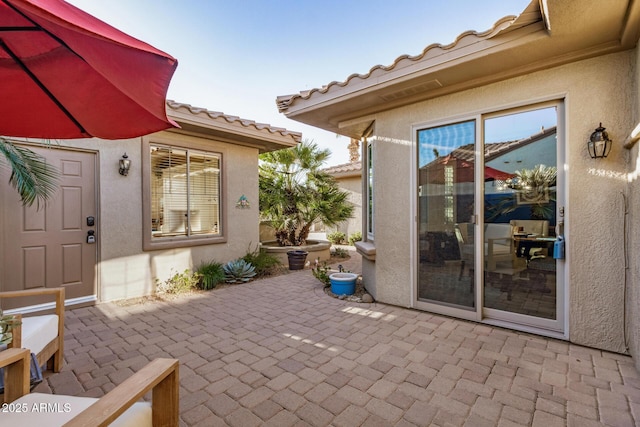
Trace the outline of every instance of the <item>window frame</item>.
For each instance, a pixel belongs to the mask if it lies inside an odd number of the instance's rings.
[[[364,182],[365,192],[365,202],[366,210],[365,229],[367,241],[374,241],[375,233],[375,202],[374,179],[374,151],[373,138],[365,138],[365,178]]]
[[[176,248],[225,243],[228,241],[226,207],[227,202],[225,156],[225,152],[217,147],[213,147],[209,144],[199,143],[187,137],[176,139],[153,137],[151,138],[143,138],[142,145],[142,216],[143,250],[148,251],[154,250]],[[219,210],[220,214],[219,225],[219,234],[212,235],[202,234],[159,237],[152,237],[152,226],[151,221],[152,217],[151,178],[151,155],[150,150],[152,146],[159,146],[203,153],[217,156],[219,160]]]

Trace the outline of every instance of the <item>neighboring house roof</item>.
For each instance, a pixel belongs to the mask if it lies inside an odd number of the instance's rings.
[[[362,166],[362,161],[357,161],[333,166],[328,168],[323,169],[323,171],[337,178],[343,178],[350,177],[361,176]]]
[[[485,163],[516,149],[541,140],[556,133],[556,125],[548,128],[543,129],[539,132],[528,137],[513,141],[489,143],[485,144],[485,155],[484,157]],[[468,144],[459,147],[452,151],[449,156],[462,160],[473,162],[475,161],[475,149],[474,144]]]
[[[486,163],[517,149],[546,138],[556,133],[557,126],[553,126],[548,128],[543,129],[539,132],[528,137],[517,140],[502,142],[489,143],[484,145],[485,149],[485,154],[484,159]],[[471,164],[475,162],[475,144],[465,144],[455,149],[448,154],[435,159],[420,168],[428,168],[438,164],[446,164],[452,160],[460,160]]]
[[[376,65],[365,75],[353,74],[342,82],[332,82],[320,88],[308,90],[295,94],[276,97],[278,109],[289,118],[336,133],[359,139],[373,122],[376,113],[398,107],[587,58],[632,48],[636,44],[640,31],[640,2],[627,0],[603,3],[599,0],[533,0],[518,17],[511,16],[500,19],[492,28],[484,32],[466,31],[449,45],[434,44],[427,46],[421,54],[416,56],[402,55],[389,66]]]
[[[444,184],[444,175],[441,171],[445,165],[455,165],[457,177],[457,182],[474,182],[475,143],[462,145],[445,155],[437,157],[429,163],[421,167],[420,170],[432,174],[428,179],[428,183],[439,184]],[[485,149],[485,155],[484,160],[485,166],[484,173],[485,181],[492,180],[503,180],[514,175],[507,171],[497,169],[488,165],[489,162],[513,151],[544,139],[556,134],[557,127],[553,126],[542,130],[539,132],[528,137],[513,141],[490,143],[484,145]]]
[[[258,148],[260,153],[291,147],[301,142],[302,134],[285,129],[225,114],[221,112],[211,111],[204,108],[194,107],[188,104],[179,103],[171,100],[167,100],[167,115],[180,125],[182,129],[171,129],[170,132],[189,132],[208,135],[227,142]]]

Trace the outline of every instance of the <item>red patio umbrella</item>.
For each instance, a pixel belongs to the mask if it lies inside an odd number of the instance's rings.
[[[62,139],[94,136],[106,139],[128,138],[143,135],[176,126],[166,115],[165,102],[168,85],[177,66],[177,60],[165,53],[116,29],[62,0],[0,0],[0,135],[41,138]]]

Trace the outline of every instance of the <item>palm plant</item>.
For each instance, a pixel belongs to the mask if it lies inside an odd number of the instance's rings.
[[[554,204],[550,203],[555,201],[555,189],[557,178],[557,168],[552,166],[547,166],[539,164],[530,169],[524,169],[516,171],[514,177],[506,180],[506,186],[515,192],[516,197],[509,197],[501,199],[499,203],[486,209],[491,213],[487,219],[491,220],[499,216],[513,212],[518,207],[517,196],[522,200],[526,200],[530,207],[532,219],[543,219],[550,218],[553,214]]]
[[[41,203],[47,202],[57,191],[59,174],[56,168],[46,162],[41,156],[29,149],[15,145],[10,141],[0,137],[0,153],[4,156],[7,165],[11,168],[12,172],[8,183],[17,190],[24,206],[32,206],[35,202],[39,208]]]
[[[348,193],[339,188],[334,178],[321,169],[330,155],[329,149],[320,149],[316,143],[305,141],[295,147],[260,155],[259,180],[259,190],[260,212],[263,219],[269,221],[275,230],[276,240],[280,246],[293,246],[304,245],[314,222],[321,221],[328,227],[335,226],[352,216],[354,208],[348,201]]]

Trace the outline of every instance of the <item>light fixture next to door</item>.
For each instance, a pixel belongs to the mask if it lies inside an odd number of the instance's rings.
[[[128,158],[128,157],[125,151],[122,157],[119,161],[119,173],[124,176],[128,175],[131,164],[131,162]]]
[[[605,130],[606,128],[602,127],[602,123],[600,123],[599,127],[595,129],[595,130],[591,135],[587,145],[589,153],[592,158],[606,158],[611,150],[612,142],[609,138],[608,134]]]

